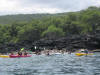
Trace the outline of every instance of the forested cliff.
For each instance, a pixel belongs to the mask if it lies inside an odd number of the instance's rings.
[[[54,14],[26,14],[12,15],[0,16],[0,50],[3,49],[1,50],[11,49],[15,50],[21,48],[19,47],[24,47],[31,48],[31,47],[34,43],[35,42],[42,39],[51,40],[55,40],[70,36],[71,35],[86,35],[86,34],[95,32],[95,31],[100,29],[100,8],[98,7],[89,7],[87,9],[75,12],[62,13]],[[13,46],[13,47],[14,48],[8,48],[11,46]],[[15,46],[16,44],[16,47],[14,47]]]

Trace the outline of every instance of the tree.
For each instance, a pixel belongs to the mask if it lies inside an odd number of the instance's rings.
[[[87,26],[88,24],[87,29],[88,27],[92,29],[89,31],[95,31],[100,24],[100,11],[96,10],[88,10],[87,13],[86,11],[84,15],[83,13],[82,20]]]
[[[42,35],[43,36],[49,39],[56,39],[60,37],[64,36],[64,33],[62,29],[60,28],[58,28],[53,25],[52,25],[48,27],[48,29],[43,32]]]

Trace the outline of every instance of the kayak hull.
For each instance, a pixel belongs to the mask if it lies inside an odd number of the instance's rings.
[[[16,58],[27,57],[31,57],[31,55],[21,55],[23,56],[17,55],[9,55],[10,58]]]
[[[9,58],[9,55],[0,55],[0,58]]]
[[[87,53],[89,54],[83,53],[77,53],[74,55],[79,56],[89,55],[93,55],[93,53]]]

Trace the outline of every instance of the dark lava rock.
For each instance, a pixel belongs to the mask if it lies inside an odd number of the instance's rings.
[[[91,34],[77,35],[72,35],[58,39],[54,40],[48,39],[49,40],[45,39],[42,39],[36,42],[35,41],[35,45],[44,47],[49,48],[49,47],[56,48],[61,50],[63,48],[70,49],[68,50],[77,49],[81,49],[81,48],[93,50],[94,49],[100,49],[100,32],[96,32]]]
[[[46,39],[44,38],[34,42],[30,41],[26,41],[28,40],[19,43],[13,44],[15,43],[10,43],[2,45],[0,45],[0,52],[4,53],[5,52],[9,52],[17,50],[21,50],[19,49],[23,47],[26,49],[32,49],[30,50],[35,51],[35,48],[34,48],[36,45],[38,50],[43,50],[45,46],[46,49],[52,49],[50,50],[57,48],[55,49],[62,50],[63,48],[67,50],[82,49],[82,48],[91,50],[96,49],[100,49],[100,30],[98,31],[97,31],[93,33],[78,35],[71,35],[64,37],[63,37],[59,39],[53,40],[55,39]]]

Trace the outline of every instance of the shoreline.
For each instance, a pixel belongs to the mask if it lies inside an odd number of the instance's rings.
[[[36,55],[47,54],[47,53],[52,54],[58,53],[63,54],[67,53],[67,54],[71,53],[69,54],[74,53],[78,53],[82,50],[80,49],[81,50],[77,50],[73,52],[66,50],[68,51],[64,50],[60,50],[54,49],[55,50],[50,50],[46,49],[48,50],[44,50],[36,52],[29,52],[27,51],[28,54],[36,54]],[[100,49],[97,49],[95,50],[90,51],[92,50],[87,50],[91,53],[100,52]],[[9,52],[5,52],[7,53],[0,53],[0,55],[10,55],[11,53]],[[17,54],[16,50],[15,52],[12,53],[16,54]],[[22,51],[23,54],[25,51]],[[40,54],[38,54],[38,53],[39,53]]]

